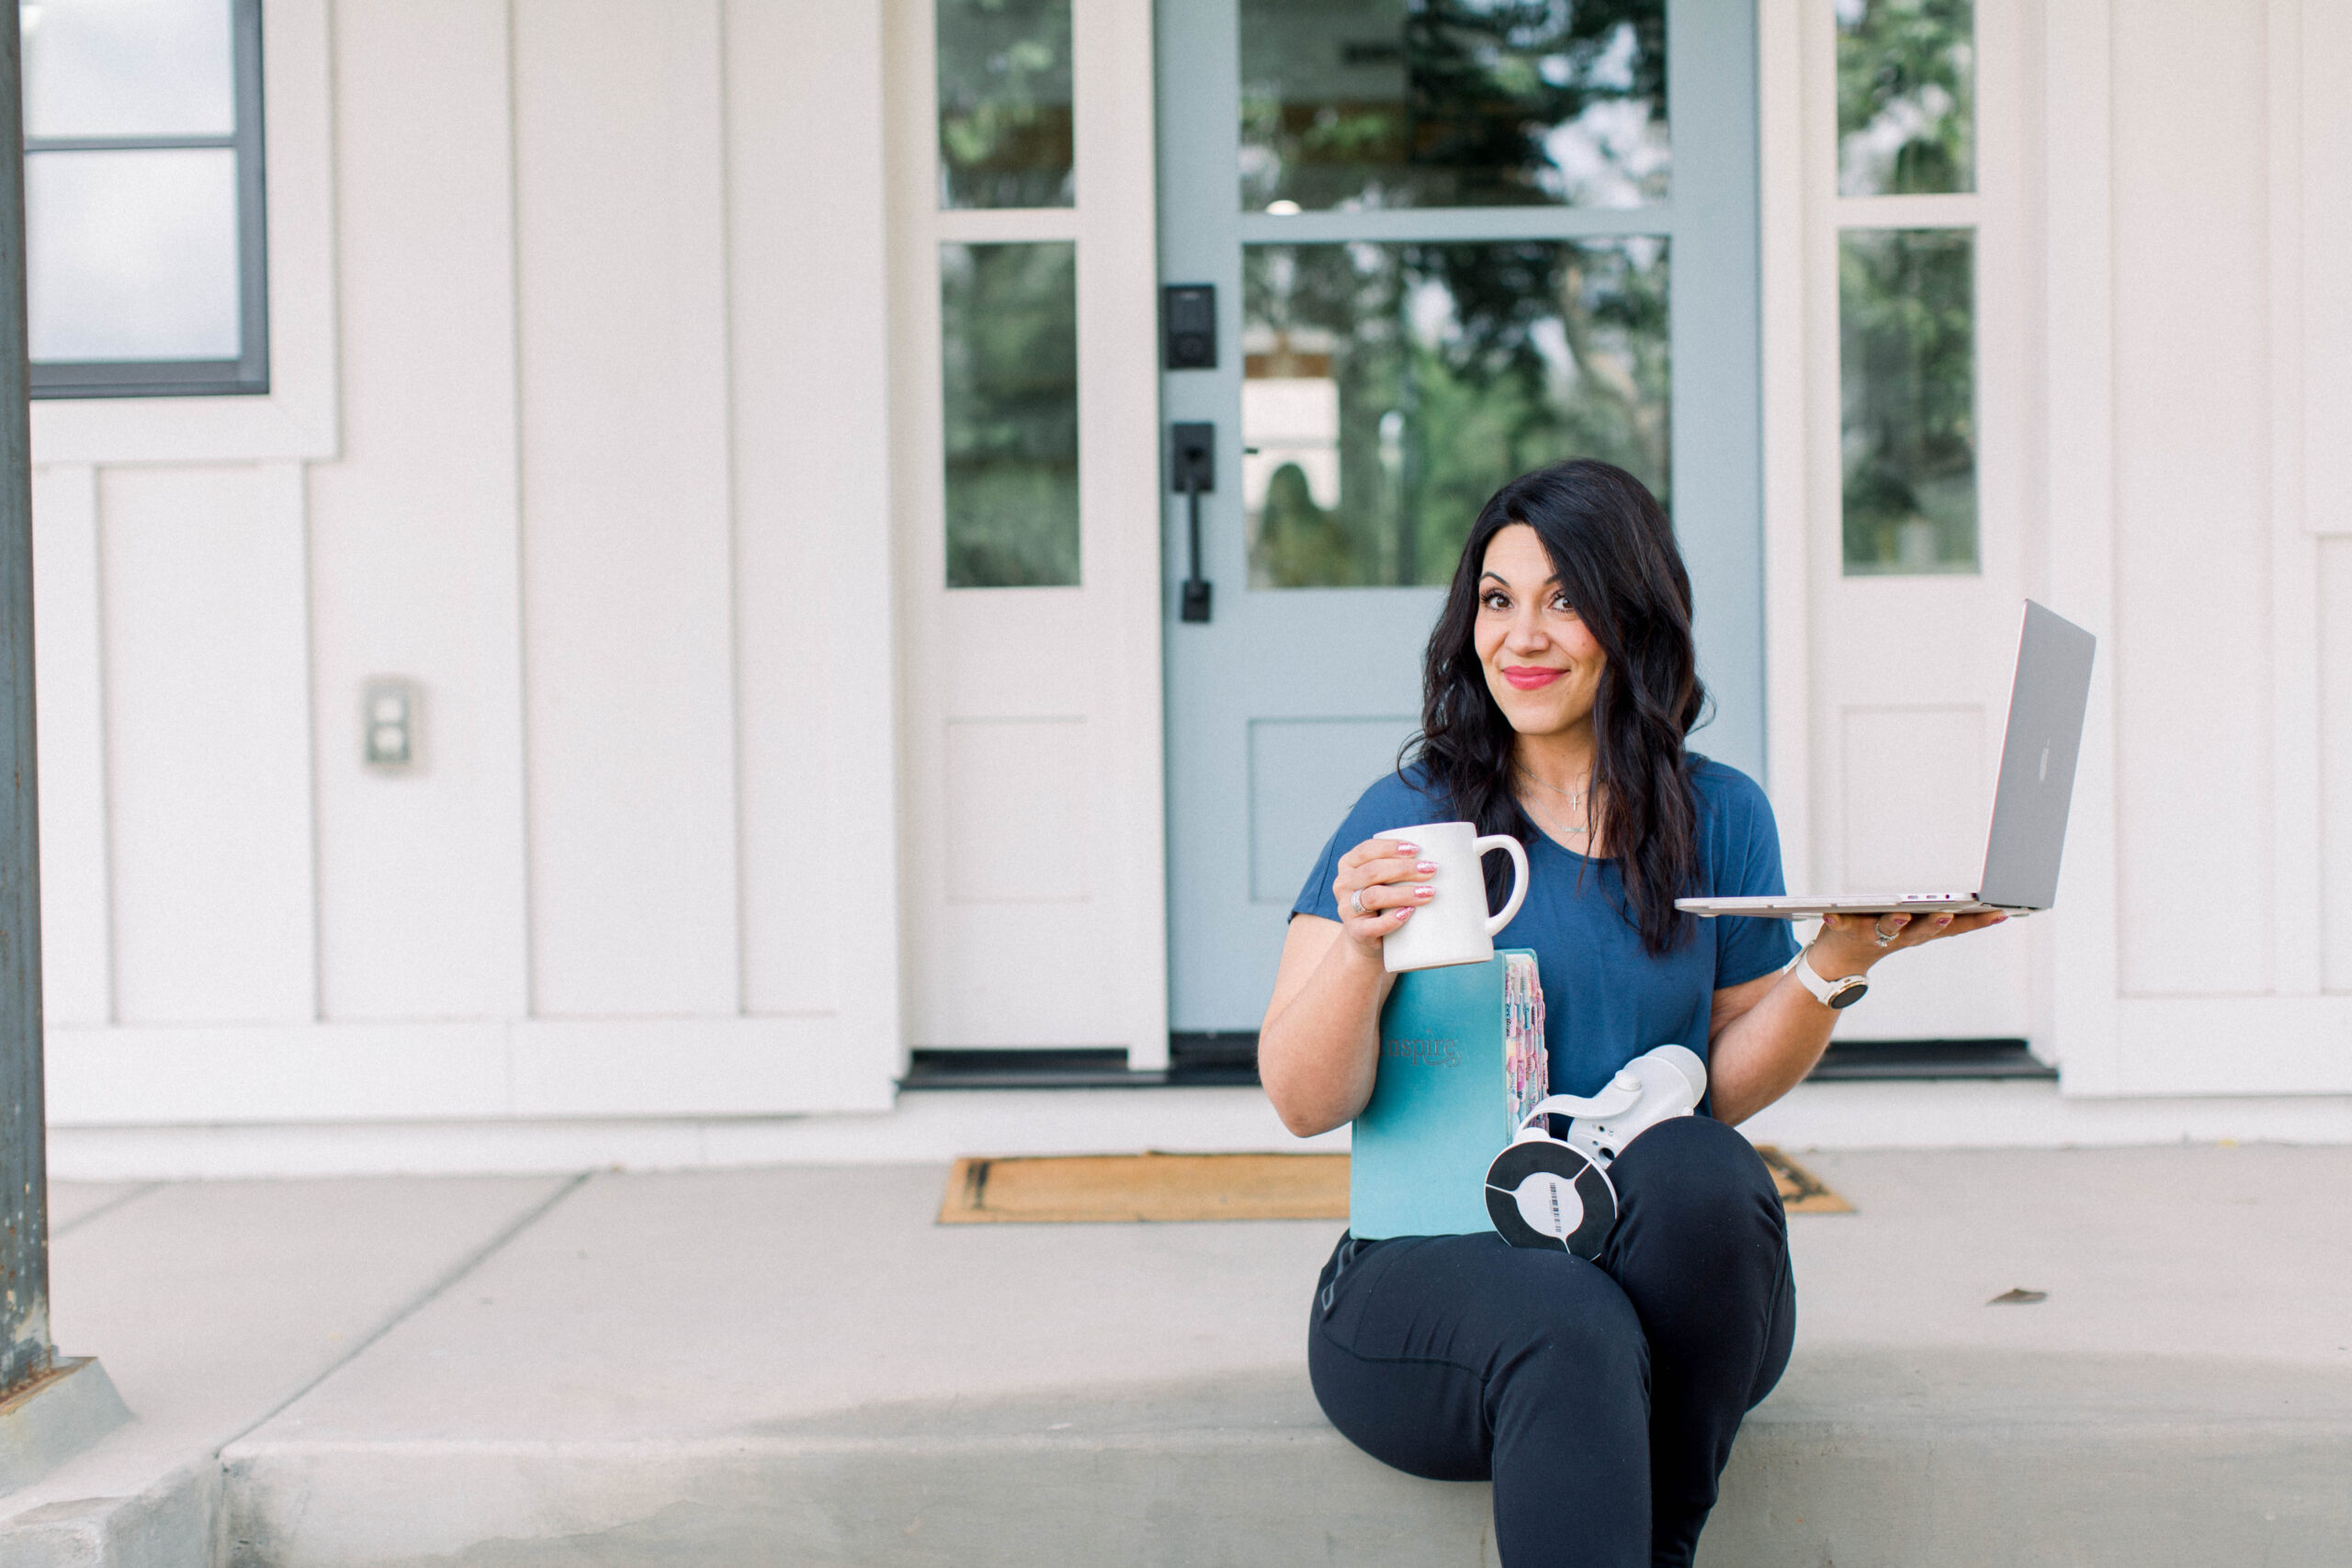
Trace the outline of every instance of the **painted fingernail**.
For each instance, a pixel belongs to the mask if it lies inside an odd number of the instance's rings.
[[[1401,855],[1416,855],[1419,853],[1419,846],[1412,843],[1398,841],[1396,845],[1396,852]]]
[[[1400,923],[1409,919],[1414,911],[1409,906],[1399,908],[1396,913]]]
[[[1415,868],[1418,873],[1424,874],[1434,874],[1439,869],[1435,863],[1427,861],[1418,862]]]
[[[2005,913],[1996,913],[1991,923],[2004,923],[2011,917]]]
[[[1411,895],[1418,899],[1427,900],[1434,897],[1434,889],[1425,886],[1414,888]]]
[[[1946,926],[1951,923],[1953,917],[1948,914],[1938,917],[1936,923],[1939,927]]]

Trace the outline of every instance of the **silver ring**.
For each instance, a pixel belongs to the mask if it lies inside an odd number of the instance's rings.
[[[1882,922],[1885,917],[1882,915],[1873,921],[1873,933],[1875,944],[1882,949],[1888,947],[1900,934],[1901,927],[1893,932],[1884,931]]]
[[[1350,902],[1353,913],[1360,918],[1370,916],[1372,912],[1363,905],[1362,899],[1363,889],[1359,888],[1351,895]]]

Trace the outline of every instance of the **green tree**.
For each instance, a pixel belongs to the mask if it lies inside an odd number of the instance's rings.
[[[1838,0],[1838,30],[1837,54],[1841,195],[1854,196],[1962,192],[1973,190],[1973,0]]]
[[[1070,205],[1072,197],[1073,154],[1070,0],[937,0],[937,109],[942,205],[952,208],[1011,208]]]

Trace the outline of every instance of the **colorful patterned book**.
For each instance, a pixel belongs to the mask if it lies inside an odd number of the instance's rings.
[[[1509,1143],[1525,1111],[1548,1092],[1542,992],[1533,953],[1513,949],[1486,962],[1400,974],[1381,1015],[1379,1060],[1373,1098],[1353,1123],[1350,1230],[1362,1238],[1491,1231],[1484,1196],[1485,1173],[1495,1156]]]
[[[1498,955],[1505,964],[1504,1003],[1504,1051],[1506,1084],[1511,1106],[1510,1122],[1515,1133],[1527,1113],[1548,1094],[1548,1057],[1544,1038],[1544,1003],[1534,953],[1514,949]]]

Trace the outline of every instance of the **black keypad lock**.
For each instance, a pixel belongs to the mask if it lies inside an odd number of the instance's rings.
[[[1214,285],[1170,285],[1163,288],[1164,367],[1172,370],[1216,367],[1217,361],[1216,293]]]

